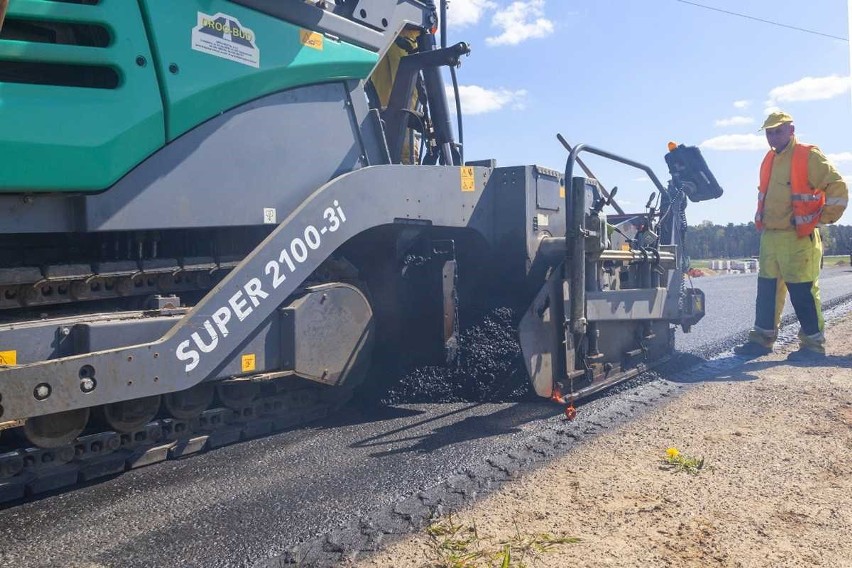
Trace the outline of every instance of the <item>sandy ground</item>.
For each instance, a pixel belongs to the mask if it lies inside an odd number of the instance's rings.
[[[513,552],[511,565],[535,567],[624,566],[774,566],[815,566],[852,567],[852,315],[829,328],[829,359],[824,365],[807,367],[787,364],[782,352],[746,364],[731,375],[698,385],[639,419],[580,446],[566,456],[509,484],[505,489],[450,517],[455,527],[476,527],[476,536],[465,551],[499,551],[516,536],[539,540],[544,533],[581,539],[538,554]],[[470,558],[469,563],[438,563],[438,544],[447,538],[430,539],[425,530],[358,564],[364,567],[501,566],[503,556]],[[706,466],[696,475],[663,469],[662,459],[670,446],[689,456],[704,457]]]

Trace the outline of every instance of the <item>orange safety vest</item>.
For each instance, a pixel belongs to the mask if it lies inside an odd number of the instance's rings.
[[[793,216],[792,221],[799,237],[809,236],[819,222],[826,198],[824,192],[810,186],[808,179],[808,159],[812,145],[796,144],[793,150],[790,179]],[[757,211],[755,217],[755,224],[758,230],[763,230],[763,216],[765,200],[768,189],[771,172],[776,153],[771,149],[765,157],[760,168],[760,180]]]

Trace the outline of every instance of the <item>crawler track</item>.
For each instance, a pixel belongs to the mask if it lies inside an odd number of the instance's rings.
[[[12,431],[4,431],[0,444],[0,505],[68,488],[100,478],[171,459],[175,459],[295,427],[324,417],[346,403],[352,397],[353,387],[324,387],[293,378],[283,378],[265,387],[279,392],[263,395],[239,408],[212,407],[193,420],[158,419],[131,433],[119,433],[107,430],[86,433],[67,446],[50,449],[31,447],[16,449],[5,443],[14,436]]]
[[[15,432],[5,431],[0,441],[0,506],[52,492],[68,490],[78,485],[133,469],[194,454],[306,424],[325,417],[351,400],[357,384],[340,387],[325,386],[290,376],[269,380],[259,376],[257,382],[262,389],[253,400],[243,405],[214,405],[195,419],[160,418],[130,433],[90,429],[68,446],[50,449],[13,446]],[[511,311],[500,307],[463,332],[459,339],[459,360],[445,366],[416,368],[384,394],[384,401],[392,403],[421,401],[434,402],[501,402],[537,399],[530,391]],[[591,388],[584,396],[626,381],[651,367],[643,363]],[[661,358],[654,365],[661,364],[667,358]]]

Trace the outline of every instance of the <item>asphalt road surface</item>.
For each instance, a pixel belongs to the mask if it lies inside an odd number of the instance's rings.
[[[692,279],[693,286],[703,290],[707,297],[706,317],[688,334],[677,334],[676,347],[681,351],[698,353],[717,346],[749,330],[754,322],[757,274],[744,275],[723,275],[712,277]],[[852,292],[852,267],[841,267],[825,268],[822,272],[820,279],[821,298],[823,303],[828,304]],[[794,314],[788,297],[783,314],[787,316]]]
[[[0,510],[0,566],[252,566],[278,556],[292,544],[310,539],[352,519],[390,505],[420,489],[436,486],[451,474],[479,464],[488,456],[509,452],[559,416],[561,408],[544,402],[501,404],[426,404],[385,407],[374,404],[355,404],[329,420],[304,428],[212,451],[183,460],[167,462],[126,473],[115,478]],[[691,335],[678,336],[679,350],[705,354],[728,344],[750,327],[753,320],[755,277],[751,274],[695,280],[707,295],[708,314]],[[821,278],[824,303],[852,294],[852,269],[827,269]],[[606,396],[589,403],[589,408],[608,404]]]

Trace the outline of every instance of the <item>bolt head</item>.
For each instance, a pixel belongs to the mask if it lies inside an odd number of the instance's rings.
[[[36,386],[34,390],[34,395],[37,400],[44,400],[48,398],[51,393],[51,389],[49,385],[43,383]]]
[[[91,378],[83,378],[80,382],[80,388],[83,393],[88,393],[94,390],[96,385],[95,381]]]

